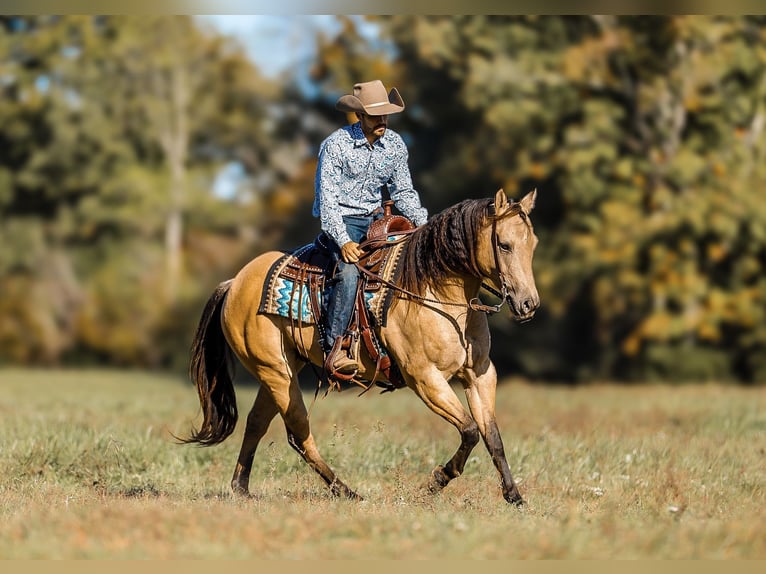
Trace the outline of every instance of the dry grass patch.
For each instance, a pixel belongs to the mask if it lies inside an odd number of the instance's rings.
[[[241,426],[225,444],[209,449],[175,445],[169,433],[185,433],[198,412],[195,390],[182,380],[142,373],[97,371],[68,372],[0,370],[0,558],[766,558],[765,526],[766,422],[763,390],[715,385],[622,387],[605,385],[575,388],[506,382],[498,389],[498,417],[512,471],[528,504],[521,511],[503,502],[496,472],[481,443],[470,457],[464,473],[436,497],[424,493],[427,473],[454,453],[458,434],[407,391],[358,397],[355,390],[318,399],[310,416],[319,447],[341,478],[366,498],[361,504],[332,498],[319,479],[286,444],[282,423],[276,420],[257,453],[251,481],[251,500],[230,497],[228,484],[241,440]],[[239,387],[238,398],[243,415],[252,402],[256,387]]]

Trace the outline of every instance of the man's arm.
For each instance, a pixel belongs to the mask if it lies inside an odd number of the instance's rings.
[[[315,182],[315,193],[317,200],[321,229],[335,241],[340,248],[351,240],[347,232],[339,209],[340,185],[342,174],[342,161],[339,147],[332,142],[325,142],[320,151]]]
[[[417,226],[424,224],[429,216],[427,210],[421,206],[419,195],[413,186],[408,164],[408,151],[401,138],[397,137],[397,151],[394,164],[393,174],[389,183],[389,193],[397,209]]]

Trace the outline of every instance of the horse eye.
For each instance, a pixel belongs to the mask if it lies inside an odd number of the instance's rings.
[[[506,243],[500,242],[498,242],[498,246],[500,250],[511,253],[513,249],[511,245]]]

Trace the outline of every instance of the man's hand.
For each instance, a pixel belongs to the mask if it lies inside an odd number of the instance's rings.
[[[341,256],[344,262],[349,263],[354,263],[358,261],[360,257],[364,254],[364,251],[359,248],[359,244],[350,240],[341,247]]]

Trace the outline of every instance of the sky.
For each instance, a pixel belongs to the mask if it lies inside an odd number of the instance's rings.
[[[241,42],[246,52],[264,76],[274,78],[284,74],[290,75],[298,87],[308,96],[315,95],[316,87],[309,79],[309,70],[315,58],[317,36],[321,33],[331,38],[340,32],[341,27],[335,15],[197,15],[198,21],[211,26],[221,33],[235,37]],[[214,182],[213,189],[217,196],[232,199],[244,177],[243,168],[235,163],[223,167]],[[377,36],[377,27],[357,16],[349,16],[357,22],[359,33],[372,39]]]
[[[284,74],[293,74],[298,85],[306,84],[308,71],[315,55],[317,35],[322,32],[328,35],[336,34],[340,29],[335,16],[305,15],[198,15],[197,19],[224,34],[233,36],[241,42],[249,56],[264,76],[274,78]],[[213,184],[213,192],[220,197],[230,199],[234,197],[244,177],[242,166],[235,164],[229,164],[220,171]],[[309,90],[310,86],[303,85],[305,90]]]
[[[201,21],[209,23],[221,32],[238,38],[243,44],[247,52],[265,76],[272,77],[294,70],[298,73],[309,68],[315,54],[316,38],[320,32],[332,37],[340,31],[340,26],[335,16],[331,15],[208,15],[196,17]],[[373,27],[369,25],[364,28],[370,33],[374,33]]]

